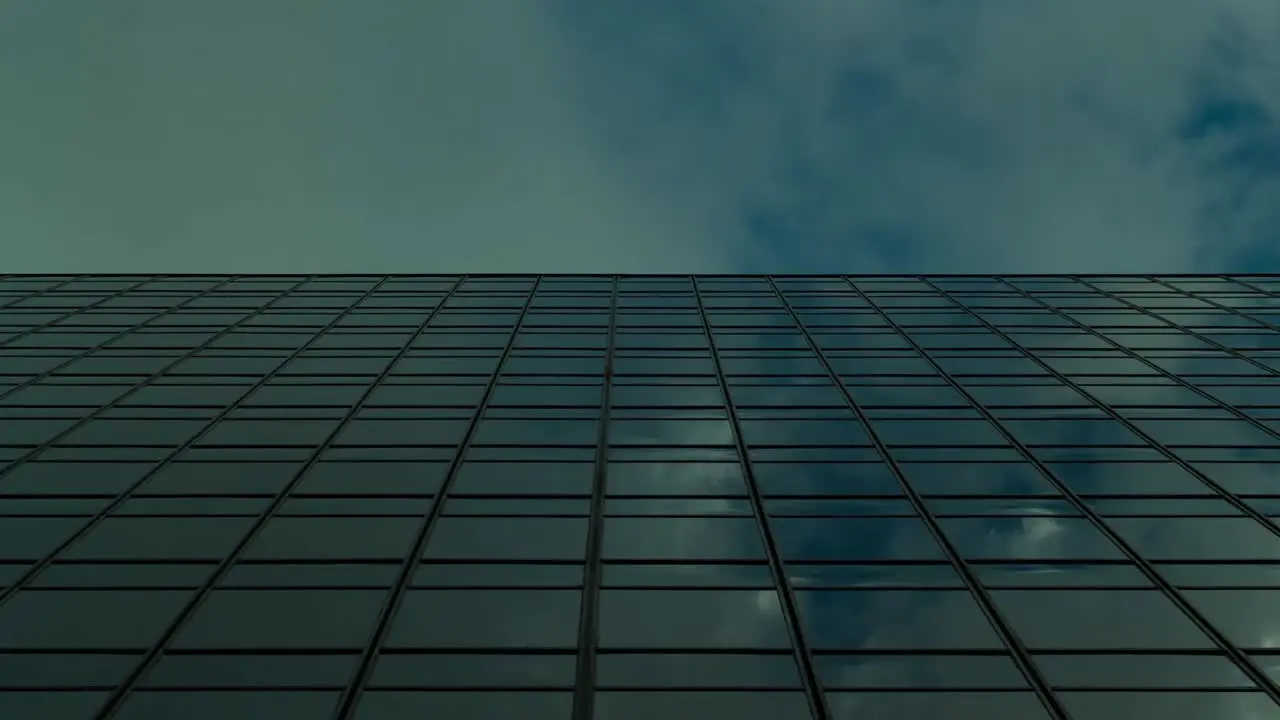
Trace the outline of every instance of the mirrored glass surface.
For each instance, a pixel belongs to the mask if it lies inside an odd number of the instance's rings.
[[[846,518],[815,518],[779,517],[770,520],[770,527],[782,558],[790,562],[819,561],[914,560],[942,560],[946,556],[923,521],[917,518],[882,518],[868,517]]]
[[[891,692],[831,692],[826,693],[834,720],[856,720],[864,718],[878,720],[929,720],[946,717],[967,720],[978,720],[984,718],[1024,718],[1028,720],[1047,720],[1051,717],[1033,692],[968,692],[964,691],[918,692],[903,691]]]
[[[943,496],[1002,495],[1051,496],[1060,494],[1050,480],[1029,463],[948,463],[902,462],[900,466],[908,482],[915,491],[923,495]]]
[[[668,590],[604,589],[600,596],[600,644],[605,649],[716,649],[721,650],[790,648],[791,644],[777,592],[772,590],[720,589],[713,590],[693,589]]]
[[[1190,517],[1162,517],[1156,518],[1115,517],[1105,520],[1125,541],[1146,558],[1153,560],[1176,560],[1195,561],[1218,560],[1280,560],[1280,535],[1277,531],[1250,518]]]
[[[853,690],[906,689],[929,690],[964,689],[1028,689],[1027,679],[1008,655],[923,654],[891,655],[824,654],[815,658],[816,669],[824,685],[830,689]]]
[[[1101,689],[1110,688],[1164,688],[1175,690],[1190,687],[1251,689],[1256,686],[1234,662],[1221,655],[1186,655],[1164,654],[1155,655],[1081,654],[1077,655],[1039,655],[1034,657],[1035,665],[1053,687],[1062,689],[1081,688]]]
[[[1222,720],[1251,717],[1263,718],[1280,716],[1280,707],[1261,692],[1189,691],[1166,690],[1157,692],[1138,691],[1128,692],[1106,692],[1064,691],[1059,694],[1064,705],[1073,716],[1111,720],[1139,717],[1158,717],[1173,720]]]
[[[1119,650],[1132,649],[1155,650],[1200,649],[1213,647],[1213,642],[1166,596],[1156,590],[1014,590],[999,589],[990,591],[995,604],[1025,644],[1032,649],[1104,649]]]
[[[971,518],[945,517],[938,520],[939,526],[963,558],[973,560],[1094,559],[1123,559],[1123,552],[1087,519],[1036,515],[1019,517],[1015,516]]]
[[[857,590],[801,590],[796,593],[805,634],[815,649],[851,651],[866,650],[901,650],[1000,649],[1003,645],[974,598],[968,592],[947,590],[900,590],[861,589]]]

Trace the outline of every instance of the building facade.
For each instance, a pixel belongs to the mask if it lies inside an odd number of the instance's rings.
[[[0,278],[0,718],[247,718],[621,720],[695,718],[858,720],[939,718],[1259,720],[1280,714],[1280,277],[170,276],[9,276]]]

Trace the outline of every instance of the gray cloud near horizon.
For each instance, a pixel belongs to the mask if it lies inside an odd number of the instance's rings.
[[[1280,6],[1260,0],[1117,0],[1075,3],[997,0],[961,4],[899,0],[718,0],[636,3],[524,0],[399,2],[124,0],[14,4],[0,27],[0,260],[6,271],[189,272],[816,272],[1075,272],[1268,270],[1280,267],[1273,249],[1280,214],[1280,42]]]

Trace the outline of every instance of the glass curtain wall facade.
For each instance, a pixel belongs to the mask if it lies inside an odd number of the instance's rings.
[[[3,276],[0,284],[0,717],[45,719],[264,718],[630,720],[697,718],[860,720],[940,718],[1258,720],[1280,714],[1280,277],[1259,277]]]

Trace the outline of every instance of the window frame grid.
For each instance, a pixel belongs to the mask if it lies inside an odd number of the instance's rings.
[[[125,288],[109,295],[100,298],[92,304],[64,313],[61,317],[30,328],[15,335],[0,341],[0,347],[7,345],[30,334],[46,328],[69,317],[121,295],[130,292],[152,280],[144,280],[129,288]],[[55,283],[41,290],[25,294],[18,294],[0,306],[0,310],[10,309],[15,304],[54,293],[65,286],[92,276],[88,275],[79,275],[63,281]],[[10,275],[0,276],[0,290],[3,290],[3,282],[14,277]]]
[[[779,597],[787,633],[790,639],[804,692],[813,720],[829,720],[834,717],[828,702],[827,695],[818,675],[811,648],[805,637],[797,598],[771,529],[760,486],[756,481],[753,462],[746,446],[743,429],[736,409],[729,394],[728,381],[723,369],[719,347],[708,319],[698,276],[689,276],[688,281],[692,288],[694,298],[713,362],[718,386],[723,400],[735,452],[743,474],[752,508],[755,526],[761,537],[765,558],[773,576],[774,590]]]
[[[338,424],[325,441],[316,448],[309,462],[302,466],[289,484],[282,490],[242,537],[229,555],[224,556],[202,586],[184,603],[180,612],[167,626],[155,643],[142,655],[140,661],[111,692],[97,712],[94,718],[108,718],[114,716],[123,702],[130,696],[139,681],[154,665],[165,650],[168,643],[197,609],[231,565],[288,496],[304,472],[327,447],[346,421]],[[240,401],[274,377],[275,371],[262,374],[250,390],[225,407],[199,432],[166,456],[82,528],[48,555],[42,563],[32,567],[24,578],[25,583],[15,584],[0,593],[0,604],[13,597],[20,588],[27,587],[37,571],[51,564],[61,552],[85,535],[113,510],[130,498],[137,489],[163,467],[168,465],[238,406]],[[316,331],[308,341],[293,351],[277,370],[323,335],[349,313],[350,307],[346,311],[335,315],[328,324]],[[246,321],[262,312],[307,282],[313,275],[293,286],[242,319]],[[240,325],[236,323],[216,334],[169,366],[184,360]],[[383,281],[378,281],[366,291],[365,296],[372,294]],[[352,406],[348,418],[360,407],[357,403]],[[87,423],[91,416],[79,424]]]
[[[0,606],[7,602],[37,574],[54,561],[59,554],[86,534],[102,521],[105,517],[126,500],[153,475],[192,445],[224,416],[237,407],[236,403],[232,403],[206,422],[202,430],[170,452],[160,457],[146,473],[123,491],[116,493],[115,499],[98,511],[89,522],[31,566],[11,585],[0,590]],[[0,480],[15,470],[50,450],[62,439],[116,407],[122,401],[144,387],[150,386],[170,368],[184,361],[239,325],[233,324],[208,338],[201,344],[176,357],[163,368],[117,397],[93,410],[36,448],[24,451],[19,457],[0,469]],[[268,374],[259,381],[264,384],[272,375]],[[286,296],[286,292],[279,295],[277,299]],[[267,303],[261,309],[268,307],[272,303]]]
[[[1069,716],[1032,660],[1030,651],[1021,641],[959,551],[945,533],[921,496],[910,483],[895,457],[880,437],[865,412],[846,387],[786,297],[778,288],[773,279],[769,277],[769,285],[783,303],[792,320],[851,410],[863,425],[869,438],[931,535],[962,580],[966,594],[974,600],[1022,675],[1049,716],[1058,720],[1067,720]],[[964,397],[976,406],[972,399],[932,360],[918,344],[905,333],[868,297],[848,284],[923,358]],[[1006,439],[1012,443],[1014,439],[1006,434]]]
[[[152,315],[145,320],[117,333],[110,338],[77,354],[68,356],[61,362],[19,384],[0,390],[0,402],[22,390],[49,378],[68,366],[107,348],[114,343],[144,328],[150,323],[168,314],[179,311],[188,304],[206,296],[224,285],[234,281],[233,277],[190,296],[159,313]],[[149,384],[153,379],[207,346],[203,344],[179,356],[175,356],[171,362],[148,378],[139,382],[137,386]],[[81,308],[75,312],[69,313],[64,317],[28,331],[0,343],[1,348],[11,342],[88,308]],[[240,324],[234,322],[213,338],[208,338],[206,342],[210,342]],[[102,298],[104,302],[115,295]],[[247,315],[242,321],[248,319]]]
[[[361,699],[368,688],[376,663],[416,571],[421,563],[421,557],[443,512],[464,461],[504,366],[511,354],[542,280],[542,276],[536,276],[528,289],[524,305],[510,330],[506,344],[470,420],[462,439],[456,447],[444,479],[435,496],[436,500],[423,522],[405,556],[400,572],[391,588],[375,621],[371,637],[363,646],[356,671],[343,689],[334,714],[335,720],[344,720],[355,716]],[[446,298],[442,300],[438,308],[444,308],[448,298],[475,276],[463,275]],[[419,329],[418,336],[429,326],[429,318]],[[406,354],[412,345],[410,341],[402,352]],[[312,464],[320,456],[318,451],[312,459]],[[349,417],[354,416],[358,402]],[[376,381],[369,392],[380,384]],[[337,431],[330,438],[336,437]]]
[[[970,398],[976,408],[1003,433],[1026,460],[1034,464],[1058,488],[1059,492],[1081,511],[1093,525],[1137,564],[1139,568],[1171,602],[1217,645],[1223,648],[1236,665],[1276,703],[1280,703],[1280,686],[1261,669],[1246,652],[1236,646],[1153,567],[1151,563],[1115,532],[1072,490],[1058,480],[1027,448],[1017,441],[983,405]],[[1006,341],[1023,352],[1063,382],[1073,387],[1114,419],[1126,425],[1131,425],[1128,421],[1041,360],[1033,353],[1006,337]],[[1129,427],[1130,432],[1137,434],[1188,472],[1228,499],[1228,494],[1219,486],[1135,427]],[[938,292],[950,298],[950,294],[921,278]],[[1001,331],[979,318],[992,331],[1003,336]],[[968,396],[967,392],[957,385],[956,390]],[[1269,523],[1264,523],[1262,527],[1275,528]],[[1257,514],[1251,507],[1246,514]],[[1235,504],[1244,504],[1237,498]]]

